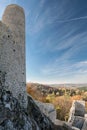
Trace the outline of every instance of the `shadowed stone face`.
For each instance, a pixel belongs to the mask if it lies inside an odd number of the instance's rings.
[[[53,104],[49,103],[44,103],[37,101],[35,101],[35,102],[40,109],[45,115],[49,117],[50,120],[52,120],[52,122],[55,122],[56,118],[56,111]]]
[[[16,97],[20,102],[21,106],[26,108],[27,106],[27,102],[26,85],[25,60],[25,17],[23,9],[17,5],[9,5],[5,10],[2,20],[2,22],[0,22],[0,70],[3,70],[1,71],[6,72],[5,85],[8,89],[12,91],[14,97]]]

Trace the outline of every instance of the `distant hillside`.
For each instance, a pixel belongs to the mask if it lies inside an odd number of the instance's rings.
[[[63,84],[49,84],[49,86],[54,87],[58,87],[56,88],[61,87],[74,88],[87,87],[87,84],[86,83],[82,84],[77,83],[79,84],[71,83],[67,83]]]
[[[37,83],[27,83],[27,91],[31,96],[32,94],[33,98],[38,99],[38,97],[40,101],[40,98],[46,96],[50,93],[51,93],[55,90],[57,89],[55,88],[53,88],[47,85],[45,85]]]
[[[50,86],[37,83],[27,83],[27,92],[32,95],[36,100],[37,98],[37,94],[39,98],[40,97],[47,96],[49,94],[55,93],[53,94],[56,96],[62,96],[67,94],[67,95],[71,96],[76,95],[80,93],[80,89],[79,91],[76,87],[68,87],[70,86],[67,87],[62,85],[58,85],[58,87],[56,86],[57,87],[52,86],[54,87]]]
[[[87,91],[87,86],[83,86],[85,87],[78,87],[78,89],[82,91],[82,90]]]

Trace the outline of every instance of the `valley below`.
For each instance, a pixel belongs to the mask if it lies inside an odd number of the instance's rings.
[[[27,83],[27,91],[34,99],[35,100],[39,101],[43,103],[49,103],[53,104],[57,114],[56,113],[56,118],[63,121],[67,121],[69,117],[69,115],[70,109],[72,105],[72,102],[75,100],[80,100],[85,101],[86,111],[87,113],[87,84],[68,84],[64,85],[64,84],[45,85],[37,83]]]

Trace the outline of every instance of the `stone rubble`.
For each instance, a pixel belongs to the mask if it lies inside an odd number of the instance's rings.
[[[68,122],[70,125],[75,127],[79,129],[80,130],[87,130],[87,121],[85,107],[85,101],[79,100],[75,100],[77,101],[73,101],[72,106],[70,110],[70,116]]]

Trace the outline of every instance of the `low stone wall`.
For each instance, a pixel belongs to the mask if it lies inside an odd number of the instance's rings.
[[[70,116],[68,122],[71,126],[78,128],[80,130],[87,130],[87,116],[86,118],[87,114],[86,116],[85,105],[85,101],[79,100],[75,101],[73,101],[72,106],[70,110]]]

